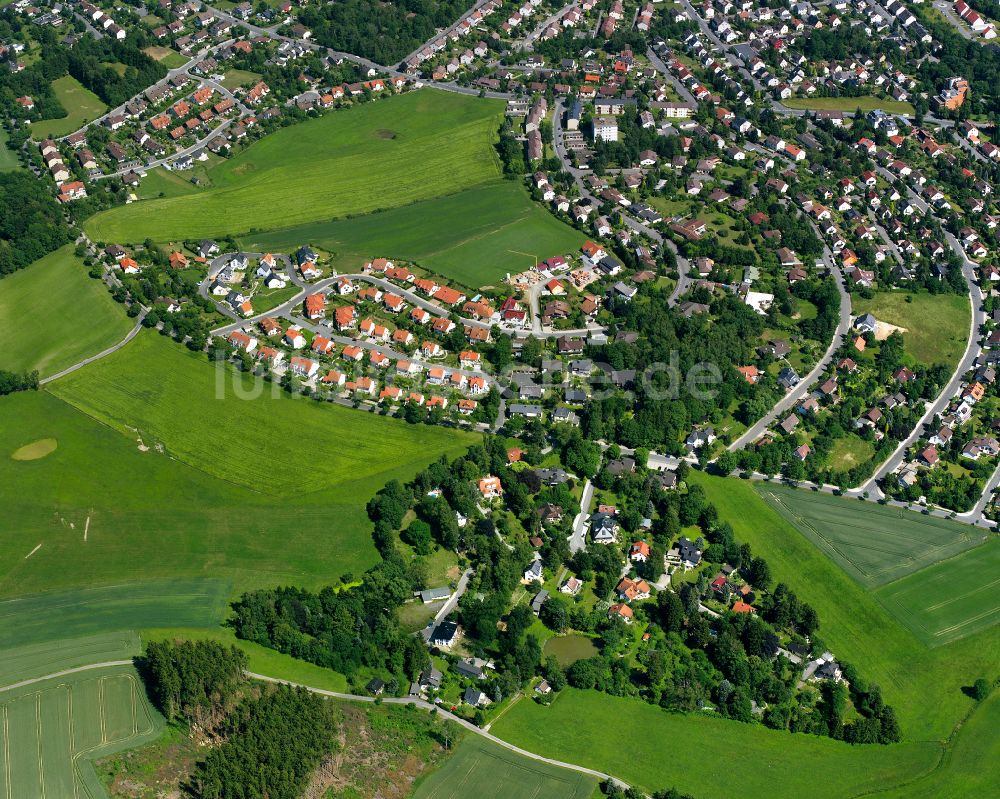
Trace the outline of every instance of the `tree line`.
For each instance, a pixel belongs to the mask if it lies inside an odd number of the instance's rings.
[[[0,277],[10,274],[27,266],[70,241],[73,237],[69,226],[44,183],[25,170],[14,170],[0,173]]]

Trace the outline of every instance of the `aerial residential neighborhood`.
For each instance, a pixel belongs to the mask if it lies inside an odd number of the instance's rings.
[[[136,0],[16,0],[0,4],[0,489],[0,651],[0,787],[8,799],[190,797],[662,799],[993,796],[1000,711],[1000,608],[994,577],[1000,565],[1000,96],[1000,10],[969,0],[751,2],[648,0],[343,0]]]

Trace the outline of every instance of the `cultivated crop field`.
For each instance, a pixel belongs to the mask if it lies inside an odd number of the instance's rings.
[[[997,624],[1000,620],[1000,541],[995,540],[912,574],[877,590],[876,597],[921,639],[930,646],[939,646]]]
[[[121,340],[133,326],[120,305],[113,301],[102,281],[90,279],[81,260],[74,255],[73,245],[67,245],[4,279],[0,296],[0,368],[17,371],[37,369],[43,377],[56,372]]]
[[[472,434],[426,425],[415,425],[286,394],[227,368],[213,368],[202,354],[193,354],[152,333],[140,335],[122,350],[54,383],[51,389],[57,396],[127,435],[142,438],[146,446],[161,444],[168,454],[213,475],[265,494],[295,496],[338,486],[345,497],[366,484],[378,490],[399,463],[429,463],[445,451],[458,454],[476,439]],[[254,386],[262,389],[261,396],[253,396]]]
[[[243,247],[255,251],[288,252],[306,242],[334,254],[334,260],[341,272],[349,271],[375,256],[415,261],[424,267],[471,288],[494,284],[506,276],[533,266],[536,261],[577,250],[585,238],[580,232],[561,222],[531,200],[524,188],[517,183],[502,181],[391,210],[338,221],[314,223],[242,238]]]
[[[0,687],[13,685],[26,680],[39,678],[49,674],[96,663],[129,659],[140,653],[140,639],[137,633],[130,631],[107,632],[73,639],[71,631],[53,628],[53,634],[67,636],[59,640],[50,640],[26,646],[9,646],[3,643],[3,658],[0,662]],[[20,623],[27,615],[27,611],[23,617],[13,619],[7,612],[2,623],[6,625]],[[0,603],[0,613],[4,612],[4,603]]]
[[[212,189],[188,197],[158,199],[113,209],[93,217],[84,226],[94,240],[133,242],[149,237],[159,241],[240,234],[257,229],[266,230],[395,207],[497,180],[501,171],[494,148],[504,105],[498,102],[427,90],[362,105],[277,131],[209,171]]]
[[[465,799],[470,796],[485,799],[590,799],[596,786],[596,780],[578,773],[525,758],[476,736],[468,736],[440,768],[423,781],[413,795],[413,799]]]
[[[995,625],[939,647],[931,648],[884,607],[870,590],[849,575],[765,501],[749,481],[712,477],[693,471],[691,479],[704,487],[722,518],[732,523],[736,539],[751,544],[755,553],[766,557],[775,581],[785,582],[804,600],[815,608],[820,620],[820,636],[826,646],[840,658],[857,665],[867,679],[880,685],[887,702],[894,706],[906,741],[946,740],[975,704],[963,690],[978,678],[995,676],[1000,656],[1000,625]]]
[[[763,484],[757,487],[762,497],[811,541],[863,585],[873,589],[982,543],[987,535],[978,528],[901,509],[773,484]]]
[[[31,123],[32,136],[37,139],[48,137],[62,137],[75,131],[88,122],[104,114],[108,109],[100,98],[84,86],[74,77],[67,75],[54,80],[52,84],[55,95],[67,112],[67,116],[59,119],[43,120]]]
[[[25,646],[142,627],[155,627],[173,624],[194,627],[209,627],[219,624],[226,612],[230,586],[223,580],[207,578],[189,579],[85,588],[64,592],[54,591],[28,595],[0,602],[0,649]]]
[[[83,672],[0,693],[0,740],[0,791],[9,798],[98,799],[105,795],[90,764],[91,759],[156,738],[162,728],[162,721],[149,704],[137,675],[131,667],[115,666]]]

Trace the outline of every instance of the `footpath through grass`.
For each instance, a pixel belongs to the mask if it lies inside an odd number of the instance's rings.
[[[952,294],[932,295],[926,291],[880,291],[872,299],[852,298],[854,314],[871,313],[880,321],[904,328],[903,338],[906,352],[919,362],[927,366],[940,363],[955,367],[967,347],[970,325],[970,304],[967,296]]]
[[[387,211],[330,222],[319,222],[243,237],[243,247],[252,251],[288,252],[306,242],[334,254],[335,262],[342,272],[358,268],[365,261],[376,256],[415,261],[427,269],[471,288],[497,283],[509,273],[517,273],[551,256],[576,251],[585,239],[583,234],[558,220],[531,200],[525,189],[517,182],[503,181]]]
[[[84,226],[93,240],[135,242],[150,238],[159,241],[238,234],[285,227],[385,209],[451,193],[499,179],[500,167],[494,148],[503,111],[500,102],[423,89],[344,110],[277,131],[209,171],[212,188],[192,196],[158,199],[112,209],[90,219]]]
[[[787,583],[802,598],[815,608],[820,620],[819,639],[841,659],[855,664],[866,678],[880,685],[886,700],[895,707],[905,740],[942,740],[948,737],[973,704],[963,690],[980,677],[994,675],[1000,658],[1000,624],[932,650],[884,608],[869,590],[859,584],[762,499],[751,482],[730,478],[716,478],[695,471],[691,479],[703,485],[722,518],[732,523],[736,539],[751,544],[755,553],[767,558],[774,580]]]
[[[492,799],[590,799],[598,781],[582,774],[536,761],[519,755],[476,735],[467,735],[443,765],[422,781],[413,795],[413,799],[465,799],[469,797],[488,797]]]
[[[55,95],[67,112],[67,116],[58,119],[40,120],[30,124],[32,135],[35,139],[52,137],[56,138],[68,135],[106,112],[108,108],[98,96],[85,87],[74,77],[67,75],[53,80],[52,85]]]
[[[38,370],[43,377],[57,372],[120,341],[134,325],[120,305],[114,302],[103,283],[90,278],[82,261],[75,256],[73,245],[67,245],[0,281],[0,368],[16,371]]]

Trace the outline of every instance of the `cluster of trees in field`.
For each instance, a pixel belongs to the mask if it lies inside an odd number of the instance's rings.
[[[71,231],[45,184],[30,173],[21,169],[0,173],[0,277],[14,272],[25,267],[71,240]]]
[[[20,391],[37,390],[39,386],[39,373],[36,371],[19,373],[0,369],[0,396],[2,396]]]
[[[200,722],[227,710],[227,704],[244,682],[244,671],[247,665],[247,655],[237,648],[212,641],[192,642],[165,641],[148,643],[144,661],[153,699],[168,720],[183,719]]]
[[[414,679],[427,662],[428,656],[421,640],[403,631],[398,623],[397,608],[417,589],[401,557],[397,555],[385,559],[363,575],[358,586],[325,587],[318,593],[291,587],[258,590],[245,594],[235,603],[233,624],[239,637],[350,676],[362,669],[387,672],[408,681]]]
[[[381,3],[374,0],[347,0],[343,2],[307,6],[299,15],[300,21],[313,32],[316,41],[328,47],[360,55],[386,65],[395,65],[423,43],[433,37],[438,29],[447,27],[454,23],[471,4],[466,0],[406,0],[391,4]]]
[[[257,696],[247,696],[230,714],[220,729],[224,742],[209,751],[204,760],[198,764],[190,781],[192,791],[198,799],[243,799],[247,797],[267,797],[271,799],[297,799],[302,796],[313,771],[336,746],[337,718],[333,705],[326,700],[301,688],[280,685],[267,687]]]

